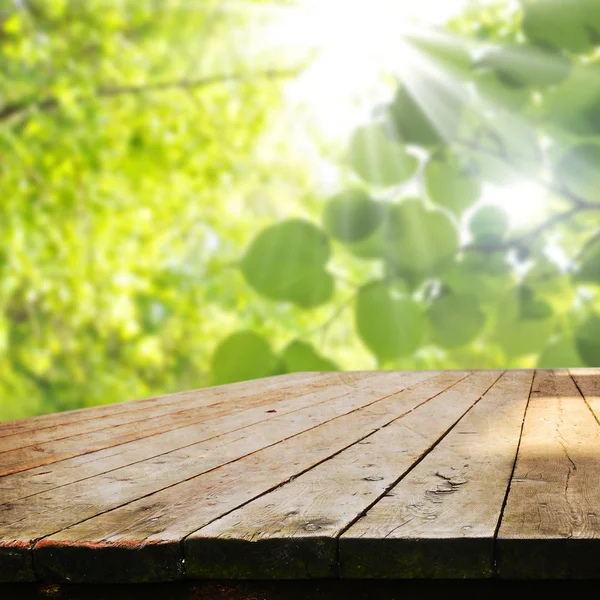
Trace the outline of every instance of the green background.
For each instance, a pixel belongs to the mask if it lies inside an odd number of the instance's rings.
[[[300,117],[289,107],[284,87],[310,66],[311,56],[269,51],[259,44],[270,2],[228,3],[212,0],[195,3],[171,0],[0,0],[0,419],[11,419],[300,370],[564,367],[600,366],[600,3],[590,0],[472,3],[434,36],[406,35],[406,42],[428,67],[414,72],[408,81],[389,76],[390,100],[373,108],[372,117],[334,143],[310,129],[310,152],[291,133]],[[545,193],[545,213],[517,228],[501,205],[485,202],[486,185],[510,187],[521,181],[535,182]],[[322,163],[336,169],[336,186],[323,186]]]

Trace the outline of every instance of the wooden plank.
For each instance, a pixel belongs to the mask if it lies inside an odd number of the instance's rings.
[[[600,420],[600,369],[585,368],[587,369],[569,369],[569,373],[574,381],[585,401],[593,412],[596,418]]]
[[[239,398],[267,390],[295,385],[305,380],[314,380],[324,378],[336,378],[340,376],[335,372],[303,372],[301,373],[287,374],[217,386],[213,386],[147,398],[83,408],[10,421],[0,422],[0,438],[31,430],[37,430],[58,425],[69,424],[127,412],[145,409],[154,405],[172,402],[176,403],[181,399],[191,396],[199,397],[204,395],[219,398],[223,396]],[[343,375],[363,377],[369,376],[373,372],[364,371]]]
[[[507,372],[482,399],[459,422],[430,453],[340,538],[339,555],[342,576],[352,578],[484,578],[493,576],[494,539],[515,461],[522,426],[533,377],[533,371]],[[441,415],[432,414],[430,427],[434,426]],[[417,431],[426,431],[429,424],[423,423]]]
[[[352,394],[289,414],[280,416],[222,436],[72,484],[11,503],[0,508],[0,580],[32,580],[30,549],[35,541],[71,525],[126,504],[140,498],[215,469],[220,466],[257,452],[264,448],[378,401],[383,396],[393,394],[398,390],[419,381],[432,377],[433,373],[396,373],[392,372],[368,379],[352,388]],[[22,558],[22,569],[5,571],[2,546],[10,546],[11,555]],[[152,548],[148,547],[151,556]]]
[[[230,400],[232,395],[215,392],[196,393],[163,398],[160,403],[134,410],[104,416],[74,423],[64,423],[38,429],[32,429],[0,438],[0,461],[4,462],[5,454],[12,450],[30,447],[34,454],[44,452],[43,444],[47,442],[98,431],[128,424],[132,428],[139,430],[139,425],[147,420],[158,416],[175,414],[184,410],[213,405]],[[264,394],[270,386],[257,386],[255,394]],[[286,388],[293,391],[303,386],[300,384],[292,384]],[[273,385],[270,390],[276,394],[280,394],[280,389]],[[303,385],[309,388],[314,384],[310,380]],[[242,389],[237,392],[246,395],[248,390]]]
[[[332,385],[330,381],[318,381],[310,388],[314,391],[293,397],[287,387],[279,391],[275,390],[210,407],[195,409],[193,422],[187,426],[167,427],[160,424],[153,430],[150,422],[145,423],[144,430],[131,432],[128,428],[119,437],[117,427],[111,429],[112,436],[109,447],[104,450],[94,451],[92,440],[93,434],[85,434],[82,448],[85,452],[78,451],[74,458],[66,458],[74,452],[73,444],[81,444],[81,439],[74,437],[44,446],[48,464],[53,459],[58,462],[0,477],[0,504],[30,496],[148,459],[283,415],[343,396],[354,390],[358,380],[348,378],[349,384]],[[0,463],[4,471],[31,466],[31,455],[21,450],[10,465]],[[301,392],[306,387],[298,386],[297,391]],[[361,386],[368,378],[360,378]],[[133,441],[125,443],[130,434]],[[176,423],[174,416],[172,423]]]
[[[262,379],[245,381],[217,386],[212,386],[146,398],[82,408],[9,421],[0,422],[0,437],[13,434],[27,429],[39,429],[64,423],[73,423],[81,420],[94,419],[101,416],[139,409],[163,401],[167,398],[172,398],[196,394],[209,393],[238,394],[242,391],[242,395],[258,385],[261,389],[281,386],[307,378],[311,379],[318,376],[329,376],[331,373],[315,372],[304,372],[300,373],[279,375]]]
[[[479,372],[436,396],[425,403],[288,483],[217,520],[186,538],[185,545],[186,572],[188,577],[203,579],[294,579],[338,577],[338,536],[392,486],[469,410],[500,376],[502,372]],[[421,387],[413,389],[415,394],[422,394]]]
[[[154,418],[148,413],[144,419],[141,412],[134,423],[130,422],[39,444],[0,453],[0,477],[13,474],[37,467],[45,467],[56,462],[125,444],[137,440],[142,440],[141,445],[146,447],[145,438],[181,428],[181,432],[174,432],[175,439],[186,440],[189,432],[197,433],[197,428],[188,429],[192,425],[214,418],[239,412],[246,409],[284,400],[286,398],[310,395],[316,399],[318,394],[326,390],[337,391],[341,394],[349,389],[347,385],[331,386],[332,380],[318,378],[314,381],[287,385],[280,388],[273,388],[240,398],[237,402],[232,398],[203,406],[204,400],[200,402],[191,401],[193,407],[186,410],[170,412]],[[2,490],[8,486],[13,487],[11,481],[0,480],[0,502],[2,502]],[[32,480],[33,474],[25,474],[26,478],[36,486],[49,479]],[[157,449],[165,438],[151,439],[152,447]],[[54,470],[43,468],[42,472],[52,480]],[[264,410],[259,412],[262,421],[270,417]],[[107,456],[114,456],[122,451],[108,451]],[[90,455],[79,464],[98,458]],[[190,402],[181,401],[180,407],[189,406]],[[192,437],[192,443],[201,441]],[[182,447],[185,443],[170,448]],[[276,404],[269,408],[276,410]],[[202,431],[206,431],[207,427],[203,426]]]
[[[537,371],[526,417],[516,465],[496,544],[496,558],[499,576],[505,578],[581,578],[598,577],[600,555],[600,427],[573,382],[567,371]]]
[[[429,378],[416,374],[390,374],[385,391],[382,384],[378,385],[377,401],[371,393],[368,403],[353,396],[342,399],[343,410],[333,409],[335,402],[320,406],[312,419],[309,413],[299,419],[296,436],[291,429],[281,433],[282,423],[277,427],[279,443],[255,452],[224,466],[86,521],[39,542],[35,548],[35,562],[38,575],[46,580],[64,578],[74,581],[115,580],[140,581],[178,579],[183,576],[182,538],[216,518],[298,475],[364,437],[425,400],[422,393],[396,392],[409,381],[414,384]],[[433,387],[437,391],[462,378],[464,374],[451,373],[437,377]],[[244,443],[247,447],[255,438],[247,438]],[[27,527],[36,526],[37,519]],[[261,436],[268,434],[263,428]]]

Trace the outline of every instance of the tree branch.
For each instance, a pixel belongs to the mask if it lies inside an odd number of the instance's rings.
[[[321,345],[325,345],[326,338],[330,328],[333,324],[350,305],[356,298],[357,294],[354,293],[348,297],[339,305],[335,309],[327,320],[318,326],[310,330],[307,334],[312,335],[321,332]]]
[[[216,74],[196,79],[183,79],[172,81],[160,82],[126,86],[100,87],[97,91],[97,97],[113,97],[124,95],[139,94],[154,91],[163,91],[175,89],[192,90],[225,83],[240,83],[263,79],[270,80],[294,77],[298,75],[304,67],[303,65],[286,69],[268,69],[261,71],[245,73],[241,72],[228,74]],[[32,110],[49,111],[59,107],[59,99],[53,96],[40,100],[21,100],[4,105],[0,110],[0,121],[23,114]]]
[[[556,214],[549,218],[531,231],[501,243],[493,244],[470,245],[462,248],[466,251],[497,252],[505,251],[514,248],[518,248],[526,246],[528,241],[532,241],[547,230],[563,222],[567,221],[574,216],[579,213],[586,210],[596,210],[600,211],[600,204],[593,206],[576,206],[562,213]]]
[[[595,204],[587,201],[563,186],[554,183],[532,174],[520,165],[513,162],[505,153],[495,151],[488,147],[482,146],[474,142],[468,140],[458,139],[456,143],[472,150],[485,153],[501,160],[509,166],[522,174],[530,180],[533,181],[542,187],[567,199],[577,206],[589,207]]]
[[[516,164],[505,154],[470,141],[458,139],[457,143],[471,149],[486,153],[502,160],[509,166],[522,173],[535,182],[549,191],[565,198],[570,201],[573,206],[567,211],[553,215],[534,229],[528,232],[501,243],[491,244],[469,245],[461,249],[465,251],[500,252],[515,248],[525,247],[528,242],[533,240],[550,228],[567,221],[579,213],[587,210],[600,211],[600,203],[589,202],[560,185],[555,184],[535,175],[532,175],[519,165]]]
[[[597,230],[583,245],[578,252],[574,258],[574,262],[578,263],[584,258],[586,254],[594,245],[600,241],[600,230]]]

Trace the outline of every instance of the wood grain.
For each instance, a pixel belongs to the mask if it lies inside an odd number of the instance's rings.
[[[144,428],[143,437],[125,444],[127,432],[117,440],[117,428],[113,428],[113,437],[109,448],[94,452],[91,442],[87,441],[85,447],[87,451],[71,458],[0,478],[0,504],[30,496],[151,458],[277,417],[346,395],[359,385],[359,380],[352,378],[341,380],[336,377],[331,380],[316,379],[309,393],[300,393],[308,388],[302,386],[296,389],[298,396],[286,387],[220,404],[216,407],[198,408],[192,424],[169,430],[161,425],[153,432],[149,424]],[[58,442],[54,457],[68,456],[72,450],[68,452],[63,451],[75,438]],[[31,460],[29,453],[22,451],[23,458],[17,453],[11,468],[22,466]],[[368,379],[360,377],[360,385]],[[53,449],[46,446],[46,454]],[[347,381],[350,383],[332,383]]]
[[[496,557],[500,578],[579,578],[598,577],[600,557],[600,428],[567,371],[537,371],[531,398],[525,421],[516,466],[498,536]]]
[[[378,377],[368,378],[363,382],[351,382],[352,393],[314,407],[309,407],[243,428],[182,449],[171,452],[43,493],[10,503],[0,507],[0,543],[19,544],[18,548],[11,551],[24,556],[35,541],[100,513],[111,510],[145,496],[203,474],[315,427],[378,401],[383,396],[392,394],[412,383],[430,378],[433,373],[382,373]],[[0,572],[0,578],[12,577],[12,573]],[[32,578],[34,573],[28,572],[25,576]]]
[[[390,375],[387,382],[378,382],[376,394],[372,392],[361,399],[359,393],[343,399],[344,410],[334,407],[335,402],[320,407],[313,415],[307,413],[298,421],[297,435],[281,435],[282,423],[277,427],[279,442],[216,469],[130,503],[63,531],[39,542],[35,548],[35,564],[41,576],[89,582],[101,577],[105,581],[123,580],[140,581],[181,578],[183,562],[180,543],[183,537],[215,519],[296,476],[347,447],[422,402],[422,396],[406,398],[399,390],[409,383],[416,384],[431,377],[424,374]],[[107,573],[98,574],[94,567],[100,555],[102,565],[111,569],[112,577]],[[246,445],[255,438],[247,438]]]
[[[575,384],[598,421],[600,419],[600,369],[570,369],[569,372]]]
[[[343,577],[364,578],[482,578],[493,576],[494,538],[514,465],[525,411],[531,388],[533,373],[528,371],[506,373],[458,423],[430,453],[340,538],[339,554]],[[440,413],[430,415],[433,424],[440,418]]]
[[[489,388],[500,376],[501,372],[485,372],[474,374],[442,392],[448,380],[441,385],[442,379],[432,380],[411,390],[405,397],[431,399],[333,457],[284,485],[190,535],[185,542],[186,570],[189,578],[294,579],[337,577],[337,536],[387,491],[418,459],[422,457]]]
[[[220,403],[197,407],[143,420],[143,426],[138,422],[115,426],[0,454],[0,475],[14,475],[0,480],[0,503],[33,494],[180,448],[241,427],[251,425],[282,413],[291,412],[347,393],[354,388],[349,384],[333,385],[335,379],[316,378],[314,382],[271,389],[237,399],[231,398]],[[39,467],[35,472],[18,473]],[[71,457],[81,458],[66,463]],[[108,449],[100,455],[102,449]]]
[[[219,403],[226,402],[236,397],[236,393],[227,394],[221,393],[200,392],[192,394],[162,398],[159,403],[155,403],[151,406],[144,405],[143,409],[130,410],[115,414],[104,415],[100,417],[72,423],[65,423],[39,429],[34,428],[0,438],[0,462],[10,462],[12,455],[8,452],[29,447],[34,456],[45,451],[45,443],[53,441],[62,441],[72,436],[78,436],[99,432],[99,435],[110,436],[112,428],[128,425],[130,429],[143,432],[146,421],[157,417],[164,416],[176,418],[182,412],[210,406],[218,406]],[[280,394],[282,390],[277,387],[265,386],[255,385],[254,395],[258,396],[269,392]],[[303,388],[302,384],[292,383],[285,389],[296,391]],[[247,390],[238,389],[237,394],[247,397]],[[304,386],[310,388],[316,384],[309,380]]]
[[[211,578],[215,581],[265,579],[352,581],[369,591],[373,578],[430,579],[467,578],[493,581],[598,578],[600,560],[600,369],[565,370],[313,373],[296,374],[108,406],[0,424],[0,458],[0,486],[0,581],[25,581],[101,583],[159,581]]]
[[[304,380],[314,380],[321,377],[335,377],[339,373],[325,372],[299,372],[301,373],[286,374],[217,386],[213,386],[152,397],[72,410],[9,421],[0,422],[0,438],[33,429],[37,430],[48,427],[99,418],[105,416],[143,409],[156,404],[171,401],[176,404],[177,400],[189,396],[200,396],[205,394],[215,396],[242,397],[247,394],[267,389],[289,385],[293,385]],[[342,374],[346,376],[354,376],[363,377],[375,372],[363,371]]]

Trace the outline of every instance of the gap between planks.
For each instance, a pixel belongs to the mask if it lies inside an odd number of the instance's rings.
[[[307,378],[312,378],[317,375],[330,375],[332,372],[300,372],[298,373],[279,375],[256,380],[251,380],[217,386],[213,386],[140,399],[88,407],[9,421],[0,422],[0,438],[31,429],[43,429],[58,424],[69,424],[96,418],[103,416],[123,413],[137,410],[169,398],[179,398],[194,394],[211,393],[226,393],[245,388],[250,384],[256,384],[262,382],[267,386],[276,385],[281,381],[293,377],[295,381]]]
[[[274,399],[268,394],[245,398],[233,405],[234,410],[228,405],[222,404],[216,409],[208,407],[199,409],[191,423],[175,428],[159,429],[140,438],[136,436],[131,440],[121,439],[105,448],[95,450],[92,442],[86,441],[85,452],[71,456],[72,451],[66,451],[64,458],[40,466],[0,477],[0,496],[5,503],[31,496],[150,459],[231,433],[260,423],[341,397],[349,392],[348,381],[353,384],[349,389],[354,389],[355,381],[343,377],[344,383],[311,390],[296,387],[294,395],[285,393],[285,389],[274,396],[290,396]],[[68,442],[62,441],[59,445],[59,451]],[[46,452],[51,449],[51,445],[46,445]],[[4,474],[9,469],[4,465]]]
[[[0,461],[10,452],[14,455],[16,451],[29,447],[35,452],[44,452],[48,449],[41,444],[52,442],[60,442],[69,438],[97,433],[109,436],[115,427],[138,430],[141,423],[146,424],[151,420],[161,418],[166,422],[170,419],[185,418],[186,414],[193,416],[193,411],[199,408],[211,409],[228,402],[232,399],[244,399],[264,393],[280,394],[289,389],[294,390],[299,385],[294,381],[279,388],[269,381],[262,384],[260,379],[251,385],[228,394],[226,390],[189,392],[134,402],[139,406],[134,409],[102,415],[98,418],[86,419],[82,421],[61,423],[46,427],[18,432],[0,438]],[[317,378],[305,385],[312,386],[318,385],[321,378]],[[252,387],[260,388],[252,393]]]
[[[217,520],[186,538],[186,568],[189,576],[201,578],[247,578],[253,576],[264,578],[334,577],[338,575],[339,557],[339,537],[371,509],[436,447],[461,419],[497,381],[502,372],[476,373],[446,389],[442,389],[427,401],[369,436],[364,448],[355,445],[288,484]]]
[[[38,543],[35,550],[36,566],[42,574],[68,576],[70,580],[91,579],[100,555],[111,564],[127,565],[128,576],[137,581],[182,577],[181,540],[188,534],[222,515],[300,475],[361,439],[372,431],[380,428],[428,399],[419,388],[438,379],[436,393],[463,379],[468,373],[447,373],[433,378],[413,375],[413,392],[395,392],[370,404],[228,465],[215,471],[136,501],[67,529]]]
[[[497,537],[497,566],[499,577],[525,579],[564,579],[597,578],[600,561],[600,452],[600,428],[598,424],[598,406],[600,383],[597,370],[573,370],[572,376],[565,370],[537,372],[527,417],[524,425],[520,451],[506,507]]]
[[[11,552],[22,559],[20,578],[31,580],[32,576],[28,550],[33,542],[71,525],[81,522],[105,511],[112,511],[140,497],[173,487],[185,480],[197,478],[201,474],[216,469],[225,462],[234,463],[244,456],[248,456],[291,436],[292,438],[329,421],[354,412],[359,408],[378,402],[383,395],[396,393],[404,381],[406,385],[435,376],[432,372],[398,374],[399,373],[379,373],[373,386],[369,387],[369,380],[357,386],[351,386],[354,390],[350,398],[341,397],[336,401],[326,403],[319,413],[311,413],[312,408],[305,409],[296,415],[284,415],[269,422],[258,423],[259,429],[233,435],[234,439],[228,443],[228,434],[209,445],[199,445],[197,449],[188,448],[185,453],[170,452],[166,459],[145,461],[131,468],[125,467],[107,475],[96,477],[92,483],[99,489],[103,489],[103,497],[99,499],[85,487],[91,482],[82,482],[68,486],[49,494],[42,494],[21,502],[15,503],[0,514],[4,524],[1,528],[5,546],[10,545],[14,546]],[[132,485],[132,481],[140,481],[140,464],[153,476],[152,480],[141,479],[141,490]],[[213,459],[213,464],[198,465],[197,454],[203,451],[205,459]],[[0,576],[15,577],[13,570]],[[213,454],[206,454],[210,446]],[[68,511],[60,510],[66,504]],[[164,479],[156,481],[159,475]],[[171,467],[176,465],[176,473]]]
[[[567,525],[571,527],[571,538],[559,537],[556,533],[549,535],[542,545],[546,548],[545,552],[549,556],[556,555],[561,558],[556,571],[551,570],[554,563],[550,562],[550,568],[542,562],[543,570],[537,571],[537,576],[571,577],[586,576],[596,574],[596,566],[600,558],[595,548],[597,544],[592,538],[573,538],[573,534],[578,532],[573,530],[573,526],[579,526],[580,530],[596,535],[597,521],[583,510],[585,506],[577,504],[578,499],[573,497],[567,498],[566,493],[568,487],[572,491],[575,486],[583,484],[587,494],[579,495],[584,499],[591,494],[592,500],[596,500],[596,493],[593,486],[586,490],[585,485],[588,485],[589,473],[585,476],[585,469],[579,464],[579,469],[574,469],[580,457],[576,456],[572,457],[570,463],[567,457],[573,454],[571,446],[577,442],[576,432],[580,432],[582,428],[595,438],[598,434],[597,409],[599,401],[600,379],[597,372],[593,378],[587,376],[592,374],[587,371],[579,373],[574,370],[572,381],[567,371],[539,371],[535,372],[536,379],[532,393],[527,396],[532,396],[533,404],[532,412],[524,411],[525,419],[521,419],[521,428],[516,436],[519,441],[516,445],[523,444],[518,448],[517,463],[513,460],[511,473],[508,477],[511,486],[504,489],[504,494],[498,493],[495,506],[500,506],[500,527],[496,526],[496,531],[492,530],[491,540],[497,539],[497,546],[492,553],[497,563],[498,572],[488,572],[488,576],[498,576],[508,578],[518,576],[535,576],[535,569],[531,570],[532,562],[529,563],[529,570],[525,573],[511,573],[510,568],[515,568],[515,564],[523,561],[523,554],[526,544],[520,546],[520,550],[516,560],[514,553],[512,559],[507,548],[511,549],[506,544],[514,541],[510,536],[510,529],[503,530],[501,526],[510,524],[511,515],[514,515],[514,506],[518,505],[519,481],[520,477],[512,478],[512,472],[519,474],[521,468],[526,469],[527,465],[519,465],[519,459],[530,460],[531,456],[526,453],[527,445],[527,438],[530,437],[531,429],[536,423],[536,418],[540,415],[544,418],[549,416],[554,419],[549,427],[548,431],[552,432],[557,423],[555,439],[565,438],[561,441],[566,445],[565,456],[561,458],[560,469],[556,470],[557,474],[556,480],[543,481],[543,485],[560,488],[560,493],[564,495],[566,503],[574,503],[578,517],[572,522],[566,521]],[[427,483],[426,477],[419,479],[419,472],[435,453],[440,454],[440,449],[446,448],[455,428],[452,428],[445,438],[441,441],[403,477],[413,477],[413,483]],[[451,479],[455,476],[454,485],[457,491],[449,493],[442,492],[441,497],[444,503],[447,498],[452,498],[461,493],[464,485],[459,479],[464,476],[459,473],[457,479],[455,474],[439,471],[445,476],[439,477],[436,472],[434,480],[443,480],[437,484],[447,488],[453,485]],[[545,403],[551,407],[555,405],[562,408],[553,409],[549,412],[540,413],[539,408],[548,408],[544,406],[536,406]],[[357,521],[346,530],[346,534],[356,527],[363,526],[361,522],[368,518],[368,512],[366,517]],[[473,409],[468,411],[466,416],[461,419],[456,427],[460,427],[460,422],[467,418],[478,407],[484,406],[480,401]],[[591,553],[591,558],[580,563],[580,552]],[[547,442],[547,436],[543,432],[536,434],[539,439]],[[254,501],[261,502],[260,498],[265,496],[260,495],[243,506],[250,506]],[[278,489],[283,489],[280,484],[267,493],[276,494]],[[344,569],[344,553],[340,552],[340,559]],[[227,516],[217,519],[226,518],[240,509],[239,508],[229,512]],[[155,549],[159,552],[154,557],[160,557],[160,543]],[[376,502],[370,508],[377,508],[380,503]],[[394,541],[395,531],[388,536]],[[52,561],[56,558],[46,556],[46,560]],[[394,576],[398,576],[398,571],[396,563]],[[343,545],[344,539],[343,534],[339,543]],[[467,545],[461,551],[470,551]],[[175,560],[177,555],[172,553],[171,558]],[[520,539],[518,543],[527,542],[527,540]],[[47,547],[45,551],[51,552],[52,548]],[[107,548],[100,546],[100,550],[104,551]],[[385,496],[379,502],[387,501]],[[386,557],[386,559],[393,557],[393,553]],[[41,569],[45,569],[44,564],[40,564]],[[413,571],[412,576],[420,576]],[[193,537],[188,535],[186,542]],[[386,497],[393,500],[393,495]],[[113,543],[118,547],[118,540]],[[459,435],[457,428],[455,438]],[[40,555],[36,552],[36,560]],[[310,474],[310,468],[305,474]],[[147,558],[152,558],[149,552]],[[532,564],[535,566],[535,556]],[[464,431],[461,435],[468,435]],[[517,568],[524,568],[517,564]],[[503,467],[508,470],[507,464]],[[349,576],[348,572],[342,575]],[[577,477],[582,478],[577,482]],[[598,482],[596,477],[593,482]],[[490,565],[487,560],[485,565]],[[89,521],[95,521],[94,517]],[[126,551],[126,543],[123,547]],[[518,548],[514,544],[512,548]],[[65,554],[61,559],[65,560]],[[407,577],[408,571],[404,571]],[[428,576],[436,576],[434,573]],[[178,577],[183,575],[179,572]],[[497,530],[499,536],[495,535]],[[421,473],[422,476],[428,473]],[[213,519],[213,523],[218,522]],[[588,543],[592,541],[592,546]],[[59,548],[59,553],[63,550]],[[71,559],[75,558],[72,554]],[[58,574],[61,572],[59,567]],[[555,382],[551,383],[554,378]],[[60,563],[60,556],[58,562]]]

